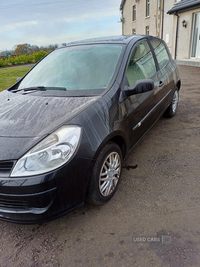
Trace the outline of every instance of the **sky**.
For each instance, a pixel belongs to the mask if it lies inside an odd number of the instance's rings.
[[[28,44],[41,46],[43,45],[67,43],[73,41],[96,37],[116,35],[122,35],[122,24],[119,22],[121,14],[119,9],[120,7],[121,0],[5,0],[7,1],[0,0],[0,51],[14,49],[14,45],[28,43]]]

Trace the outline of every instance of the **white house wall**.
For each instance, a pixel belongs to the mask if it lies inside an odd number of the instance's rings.
[[[193,18],[195,13],[200,12],[200,8],[198,9],[196,9],[188,11],[181,13],[177,14],[179,15],[179,31],[178,35],[177,52],[177,59],[189,59],[190,57],[191,44],[192,40],[193,26]],[[184,20],[187,22],[187,26],[185,29],[182,25],[182,21]]]
[[[163,35],[163,39],[167,44],[171,54],[173,57],[174,51],[174,45],[175,41],[174,36],[174,27],[176,24],[176,16],[172,15],[168,15],[167,12],[169,10],[174,6],[172,5],[176,3],[175,2],[174,0],[165,0],[164,11],[164,20]]]
[[[151,35],[160,37],[161,35],[161,12],[159,9],[159,4],[160,0],[158,0],[150,1],[150,16],[146,18],[146,1],[142,0],[126,0],[124,5],[123,8],[122,18],[124,18],[124,21],[122,27],[122,34],[124,35],[128,35],[133,33],[133,29],[136,29],[136,34],[146,34],[146,27],[149,26],[149,34]],[[136,21],[133,21],[133,6],[136,5]]]

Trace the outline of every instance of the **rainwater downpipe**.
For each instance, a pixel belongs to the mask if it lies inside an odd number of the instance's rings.
[[[179,16],[176,12],[175,14],[177,17],[177,23],[176,34],[175,47],[175,61],[177,58],[177,49],[178,39],[178,35],[179,21]]]
[[[165,0],[163,0],[162,7],[162,23],[161,36],[162,41],[163,39],[163,35],[164,21],[164,10]]]

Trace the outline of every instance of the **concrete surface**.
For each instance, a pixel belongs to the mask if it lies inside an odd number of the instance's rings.
[[[199,157],[200,153],[199,141],[200,137],[200,80],[200,68],[180,66],[182,81],[178,114],[172,119],[161,118],[157,123],[127,157],[121,181],[116,194],[108,204],[100,207],[94,207],[88,204],[80,209],[52,222],[41,225],[23,226],[0,221],[0,267],[7,267],[29,266],[33,267],[42,266],[56,266],[77,267],[82,266],[103,267],[108,266],[115,267],[132,266],[149,267],[153,266],[164,267],[200,267],[200,185],[199,181],[200,171]]]
[[[0,70],[13,68],[26,67],[33,67],[36,63],[32,64],[31,64],[17,65],[4,67],[0,67]]]
[[[183,65],[196,67],[200,67],[200,59],[177,59],[176,62],[178,65]]]

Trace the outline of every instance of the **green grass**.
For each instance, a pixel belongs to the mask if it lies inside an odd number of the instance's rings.
[[[32,67],[18,67],[16,68],[0,69],[0,91],[1,91],[9,87],[15,83],[16,83],[16,79],[19,77],[23,77],[30,69]]]

